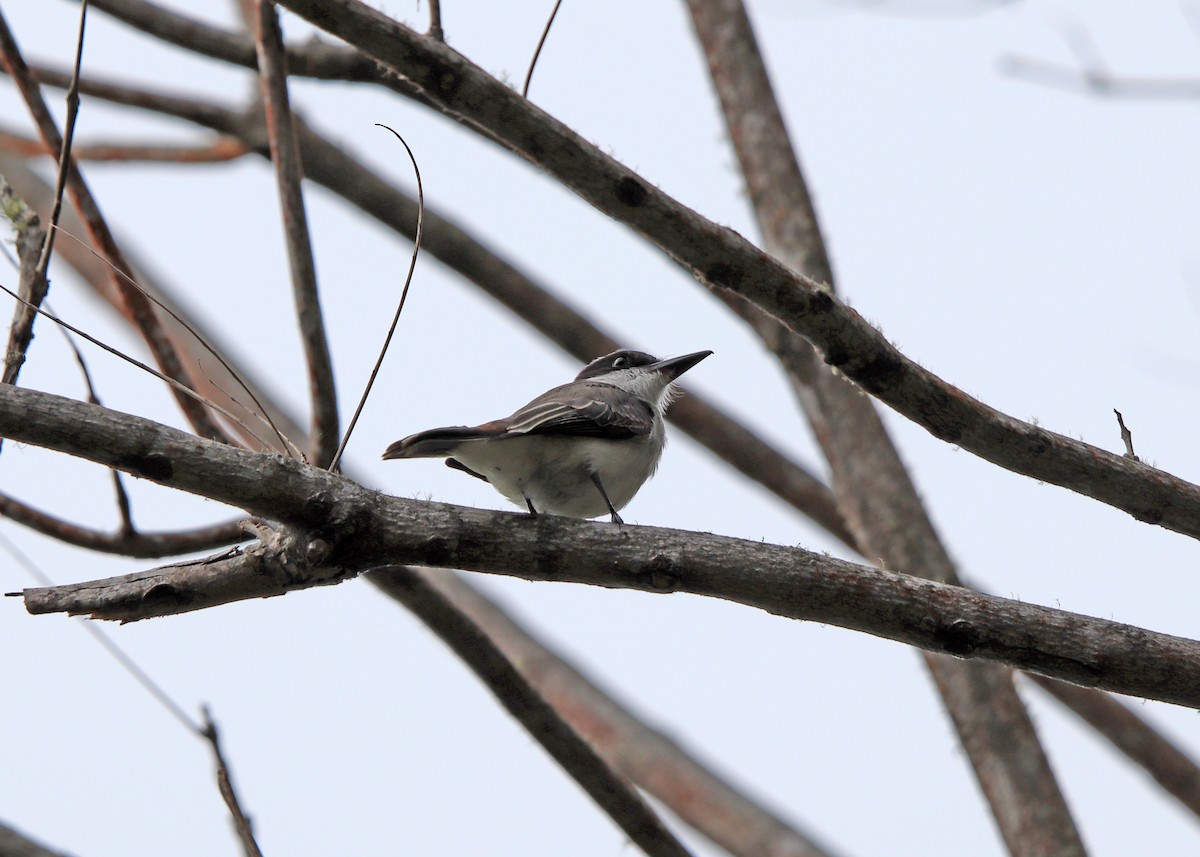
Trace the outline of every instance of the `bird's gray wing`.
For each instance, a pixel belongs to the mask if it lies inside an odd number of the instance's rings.
[[[553,389],[529,403],[507,419],[506,435],[562,435],[592,437],[617,440],[649,435],[653,427],[653,411],[647,402],[615,387],[605,384],[581,384],[577,382]]]

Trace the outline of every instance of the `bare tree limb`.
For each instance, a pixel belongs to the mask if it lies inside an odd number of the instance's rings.
[[[72,155],[79,161],[198,164],[221,163],[238,159],[250,152],[249,147],[239,141],[220,136],[213,143],[196,145],[154,144],[127,142],[107,142],[77,143],[73,146]],[[0,149],[26,157],[48,154],[44,142],[0,129]]]
[[[233,819],[236,832],[246,857],[263,857],[253,833],[251,821],[244,811],[233,785],[230,771],[221,748],[217,726],[211,717],[208,708],[203,708],[204,727],[199,731],[200,736],[207,740],[213,753],[217,768],[216,774],[219,790]]]
[[[1200,770],[1195,761],[1123,703],[1107,695],[1037,675],[1028,675],[1030,679],[1056,700],[1064,705],[1109,741],[1128,758],[1148,772],[1161,787],[1195,815],[1200,817]]]
[[[213,549],[247,539],[237,521],[191,530],[153,533],[120,531],[113,533],[105,533],[76,525],[37,509],[0,492],[0,514],[37,532],[65,543],[95,551],[141,558],[159,558]]]
[[[287,91],[287,67],[275,4],[270,0],[257,0],[255,20],[256,43],[267,134],[271,160],[275,167],[299,329],[308,367],[312,421],[310,435],[311,453],[315,464],[326,465],[332,461],[340,439],[336,396],[331,359],[318,292],[314,262],[301,184],[303,168]]]
[[[1067,488],[1123,510],[1137,519],[1200,538],[1200,486],[1108,451],[1009,417],[955,388],[898,351],[885,336],[815,280],[793,272],[731,230],[708,221],[610,157],[460,55],[355,0],[284,0],[283,5],[412,80],[443,110],[546,171],[602,211],[643,234],[678,263],[715,288],[726,288],[748,298],[821,348],[824,360],[878,398],[934,435],[1007,469]]]
[[[400,566],[388,566],[372,571],[372,583],[408,607],[472,669],[510,713],[582,787],[647,855],[684,855],[688,853],[631,784],[622,778],[523,677],[503,651],[436,588],[417,572]]]
[[[958,575],[882,422],[868,397],[820,361],[809,343],[758,309],[739,300],[735,306],[778,356],[788,372],[830,465],[835,495],[863,555],[893,569],[958,585]],[[833,275],[810,194],[789,136],[742,0],[688,0],[693,19],[768,253],[833,288]],[[929,654],[925,659],[1011,854],[1053,857],[1084,854],[1082,841],[1009,671],[995,664]]]
[[[665,734],[653,728],[572,665],[550,651],[488,597],[455,574],[429,569],[414,569],[428,585],[480,627],[535,690],[624,776],[672,809],[682,820],[731,854],[741,857],[771,857],[778,854],[794,857],[831,857],[832,852],[792,825],[759,806],[738,787],[722,777]],[[366,575],[367,580],[391,596],[391,589],[374,570]]]
[[[38,264],[46,236],[38,217],[13,190],[0,173],[0,207],[16,233],[16,245],[20,266],[18,294],[35,307],[40,306],[48,291],[48,281]],[[18,302],[14,309],[0,383],[15,384],[33,338],[33,326],[36,315],[34,308]]]
[[[700,533],[636,526],[619,527],[552,516],[536,517],[393,498],[295,460],[219,444],[140,418],[42,392],[0,386],[0,436],[61,451],[240,508],[283,524],[276,541],[191,564],[102,581],[25,592],[30,612],[70,612],[131,621],[336,582],[385,563],[470,569],[540,580],[568,581],[652,592],[687,592],[734,601],[786,617],[830,623],[958,657],[980,657],[1079,684],[1200,708],[1200,643],[1123,624],[1024,603],[842,561],[808,551]]]

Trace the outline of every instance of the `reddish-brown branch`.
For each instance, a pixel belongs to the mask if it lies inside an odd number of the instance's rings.
[[[76,209],[87,226],[93,243],[116,270],[112,274],[114,288],[121,295],[123,310],[144,337],[163,373],[189,387],[189,377],[176,351],[160,325],[150,302],[122,279],[117,272],[133,277],[133,271],[117,245],[97,204],[76,165],[68,160],[67,188]],[[39,88],[30,74],[2,12],[0,12],[0,56],[7,72],[14,80],[37,126],[47,149],[57,152],[62,150],[63,141],[56,124],[41,96]],[[182,411],[199,434],[228,443],[232,441],[203,405],[177,391],[172,390]]]
[[[252,150],[244,143],[228,137],[221,137],[210,144],[193,146],[165,144],[123,143],[114,142],[104,143],[75,144],[72,151],[73,157],[80,161],[196,164],[203,163],[222,163],[238,159]],[[43,142],[6,131],[0,130],[0,149],[25,157],[31,157],[49,154]]]
[[[303,173],[301,157],[287,91],[287,66],[275,4],[270,0],[258,0],[255,19],[256,42],[260,81],[271,159],[275,167],[299,329],[307,362],[312,416],[310,443],[312,459],[316,464],[327,465],[333,459],[340,437],[333,370],[318,293],[315,268],[301,184]]]

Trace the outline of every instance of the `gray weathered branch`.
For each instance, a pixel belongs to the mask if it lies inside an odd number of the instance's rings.
[[[980,657],[1083,685],[1200,708],[1200,643],[1123,624],[1006,599],[850,563],[805,550],[693,532],[501,513],[391,497],[300,462],[211,442],[141,418],[41,392],[0,385],[0,436],[65,452],[243,509],[283,525],[285,551],[278,555],[259,546],[195,568],[183,566],[101,581],[24,592],[30,611],[84,613],[130,621],[333,582],[383,564],[401,563],[469,569],[536,580],[572,582],[661,593],[686,592],[734,601],[786,617],[833,624],[960,657]]]

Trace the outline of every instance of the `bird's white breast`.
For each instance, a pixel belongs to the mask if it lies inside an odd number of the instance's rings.
[[[608,514],[609,510],[591,478],[594,473],[600,480],[615,509],[622,510],[656,469],[665,443],[664,424],[658,419],[649,436],[624,440],[609,440],[581,437],[514,436],[501,439],[470,441],[455,450],[454,457],[481,475],[514,504],[525,508],[527,498],[539,513],[589,518]]]

